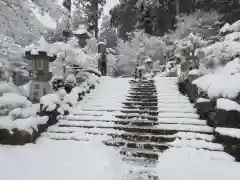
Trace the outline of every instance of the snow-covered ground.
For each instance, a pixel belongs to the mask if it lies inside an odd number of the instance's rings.
[[[147,119],[122,119],[115,117],[124,114],[120,112],[123,108],[121,103],[125,101],[129,92],[130,86],[128,78],[113,78],[105,77],[100,79],[100,84],[75,107],[72,114],[63,118],[58,124],[49,128],[47,132],[42,135],[35,144],[28,144],[24,146],[0,146],[0,156],[1,178],[5,180],[29,179],[59,180],[64,179],[75,180],[80,178],[90,180],[108,179],[115,180],[132,180],[139,179],[140,175],[144,179],[151,179],[150,174],[155,176],[162,180],[210,180],[214,179],[223,180],[238,180],[240,164],[235,162],[233,157],[223,152],[223,146],[212,142],[214,138],[212,132],[212,128],[207,126],[205,120],[200,120],[196,114],[194,109],[184,96],[178,93],[177,84],[177,78],[156,78],[155,82],[159,99],[158,106],[160,114],[157,118],[157,125],[146,126],[128,125],[122,125],[114,123],[116,121],[138,121],[147,122],[151,121]],[[132,135],[135,133],[116,129],[116,127],[147,129],[158,130],[173,130],[178,132],[172,135],[158,134],[153,135],[157,138],[177,138],[171,142],[161,142],[142,141],[136,140],[137,148],[130,148],[126,145],[122,147],[113,147],[104,145],[101,141],[131,143],[132,141],[125,139],[112,138],[107,134],[124,135]],[[132,164],[127,161],[119,154],[123,149],[127,150],[129,154],[135,152],[156,153],[158,157],[156,164],[152,166],[145,164],[141,165],[136,162]],[[162,145],[168,146],[170,148],[164,152],[157,149],[143,149],[145,144],[155,147]],[[137,136],[145,137],[150,137],[154,134],[144,133],[138,133]],[[129,116],[135,114],[130,112]],[[135,158],[139,161],[141,158]],[[143,162],[147,159],[143,158]]]

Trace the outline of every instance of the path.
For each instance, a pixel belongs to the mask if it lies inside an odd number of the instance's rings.
[[[156,167],[162,153],[170,147],[185,147],[205,150],[203,152],[214,159],[232,159],[232,157],[223,152],[223,146],[212,142],[214,139],[213,132],[213,128],[207,126],[205,120],[200,120],[188,98],[180,94],[178,90],[176,78],[160,78],[155,81],[151,80],[137,81],[125,78],[113,79],[109,78],[101,83],[99,87],[79,104],[78,108],[75,109],[72,115],[66,116],[58,125],[51,128],[45,135],[56,140],[94,141],[98,140],[109,146],[117,147],[125,162],[130,165],[145,167],[143,169],[132,171],[135,177],[142,175],[148,175],[146,179],[157,179],[155,172],[150,167]]]
[[[81,167],[82,168],[67,171],[57,178],[67,176],[71,172],[71,179],[79,179],[74,177],[78,171],[84,174],[85,179],[127,179],[131,180],[140,179],[149,180],[153,179],[170,180],[180,180],[178,179],[190,180],[197,178],[207,180],[213,178],[223,180],[227,178],[231,180],[238,180],[235,175],[240,165],[233,162],[233,158],[229,155],[223,152],[223,146],[214,142],[213,129],[206,125],[206,120],[200,120],[188,98],[180,94],[176,84],[177,78],[158,78],[154,81],[152,80],[136,81],[129,78],[104,78],[96,88],[79,103],[78,107],[72,110],[71,115],[66,116],[60,120],[58,124],[51,127],[42,136],[34,147],[47,143],[52,152],[58,151],[68,158],[66,163],[66,159],[60,156],[48,157],[53,160],[55,157],[59,161],[64,164]],[[93,169],[93,174],[96,167],[98,170],[98,175],[86,174],[88,168]],[[53,151],[49,146],[53,145]],[[185,172],[187,168],[190,172]],[[54,149],[55,145],[58,149]]]

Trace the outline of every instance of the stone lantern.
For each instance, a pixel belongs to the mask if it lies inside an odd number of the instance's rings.
[[[77,30],[73,32],[76,37],[78,38],[78,42],[81,48],[84,48],[85,47],[87,43],[87,39],[90,39],[91,35],[90,34],[86,29],[84,25],[81,25]]]
[[[32,69],[31,79],[32,79],[30,87],[30,100],[33,102],[39,102],[40,98],[45,95],[51,93],[51,87],[49,83],[52,77],[52,72],[49,72],[50,61],[51,62],[52,62],[56,59],[56,55],[50,54],[47,50],[47,46],[46,48],[45,46],[46,50],[45,52],[44,49],[40,47],[34,47],[34,49],[25,51],[25,58],[31,61]],[[48,43],[45,40],[41,39],[40,41],[45,41],[44,43]]]
[[[98,53],[101,53],[102,54],[107,52],[107,47],[106,42],[98,42]]]

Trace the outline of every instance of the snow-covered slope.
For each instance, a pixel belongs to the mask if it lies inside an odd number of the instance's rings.
[[[0,32],[5,35],[14,38],[15,42],[24,45],[31,43],[33,41],[48,30],[56,29],[57,20],[66,15],[67,13],[66,9],[59,5],[53,0],[28,0],[24,1],[12,0],[13,1],[8,0],[0,1]]]

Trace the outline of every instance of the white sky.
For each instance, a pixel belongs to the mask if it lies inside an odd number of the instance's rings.
[[[119,3],[119,0],[106,0],[106,6],[105,4],[102,17],[105,15],[109,15],[109,10],[113,8],[115,5]],[[100,18],[99,21],[99,29],[101,26],[102,18]]]

